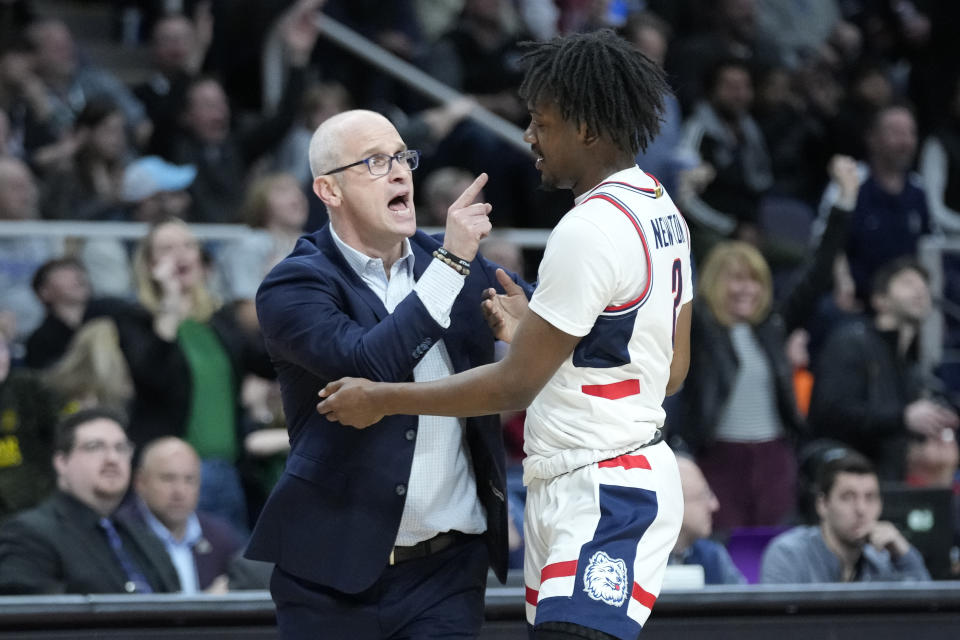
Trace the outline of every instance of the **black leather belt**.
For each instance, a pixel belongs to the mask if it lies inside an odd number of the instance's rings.
[[[411,560],[425,557],[441,551],[448,548],[458,541],[464,538],[467,535],[457,531],[441,533],[427,540],[422,541],[412,546],[394,546],[390,554],[388,564],[393,565]]]

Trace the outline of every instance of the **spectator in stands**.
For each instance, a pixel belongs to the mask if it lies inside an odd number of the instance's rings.
[[[196,77],[199,73],[212,37],[213,29],[213,20],[209,2],[202,2],[197,5],[193,19],[182,14],[171,14],[160,16],[153,25],[150,37],[150,47],[153,69],[148,79],[134,87],[133,92],[142,103],[154,126],[149,147],[149,152],[164,155],[177,127],[177,115],[185,99],[185,92],[190,80]]]
[[[53,128],[53,108],[47,98],[47,92],[43,82],[34,70],[32,49],[25,37],[0,38],[0,105],[6,112],[10,121],[9,154],[41,164],[41,158],[33,153],[48,145],[56,147],[57,135]]]
[[[829,41],[859,39],[859,31],[852,24],[843,22],[837,0],[807,0],[801,3],[789,2],[782,2],[778,0],[756,0],[756,15],[757,29],[764,39],[777,47],[779,59],[790,68],[794,68],[827,47]]]
[[[952,429],[941,430],[940,438],[925,436],[920,439],[911,439],[908,446],[906,466],[906,483],[912,486],[925,487],[940,487],[953,488],[958,479],[957,474],[960,463],[960,454],[957,443],[956,434]],[[960,535],[960,531],[955,530],[955,535]],[[960,494],[955,498],[960,501]]]
[[[443,36],[425,55],[421,66],[433,76],[453,88],[474,97],[478,103],[504,118],[519,124],[526,115],[526,110],[517,97],[517,91],[522,75],[517,62],[520,51],[517,43],[530,37],[515,30],[519,23],[513,23],[505,17],[512,9],[507,2],[496,0],[466,0],[460,15],[453,29]]]
[[[37,298],[41,301],[46,311],[43,323],[27,338],[25,363],[29,368],[40,369],[50,365],[62,356],[75,332],[83,322],[91,295],[90,283],[83,265],[74,257],[64,257],[50,260],[41,265],[33,275],[32,286]]]
[[[143,527],[116,512],[128,489],[133,445],[127,437],[121,418],[106,410],[95,408],[77,413],[64,419],[57,427],[53,459],[58,488],[40,506],[22,513],[0,526],[0,593],[14,594],[111,593],[145,593],[179,591],[179,585],[176,572],[162,545]]]
[[[43,373],[43,381],[50,390],[56,394],[57,404],[61,414],[68,415],[83,409],[95,407],[107,408],[126,416],[133,396],[133,385],[129,369],[120,348],[118,331],[114,322],[109,317],[99,317],[85,323],[73,336],[63,356]]]
[[[305,159],[308,155],[309,143],[313,133],[319,125],[329,117],[351,108],[351,100],[349,94],[342,84],[332,82],[312,84],[304,93],[297,122],[277,148],[273,161],[274,171],[292,174],[303,188],[312,192],[312,177],[309,164]]]
[[[238,240],[225,243],[220,249],[218,258],[227,300],[240,300],[252,306],[250,312],[255,314],[252,305],[257,289],[265,276],[276,264],[290,253],[304,230],[308,212],[307,199],[293,175],[282,173],[267,174],[253,182],[247,192],[242,211],[244,220],[257,233],[251,233]]]
[[[45,86],[49,103],[52,108],[51,127],[57,137],[65,135],[71,128],[75,118],[83,109],[89,101],[95,98],[109,98],[122,110],[136,146],[142,147],[149,138],[152,128],[141,103],[119,79],[108,71],[81,60],[68,26],[59,18],[43,18],[32,23],[27,30],[27,36],[34,49],[37,72]]]
[[[201,464],[196,452],[187,442],[175,437],[163,437],[147,444],[142,451],[133,484],[137,499],[121,509],[145,525],[164,545],[177,571],[182,593],[194,594],[200,591],[211,593],[225,593],[228,589],[227,571],[230,561],[244,547],[242,537],[225,520],[197,510],[201,477]]]
[[[241,532],[249,527],[242,484],[236,464],[242,454],[242,413],[239,404],[239,386],[246,372],[251,371],[269,379],[275,376],[259,336],[250,336],[240,329],[230,308],[220,308],[207,287],[200,244],[184,221],[173,219],[154,224],[139,246],[133,262],[139,305],[114,314],[120,336],[120,343],[134,382],[135,396],[131,411],[131,439],[142,444],[161,436],[179,436],[189,442],[202,458],[202,480],[199,509],[224,516]]]
[[[750,113],[753,100],[753,87],[750,72],[746,64],[734,59],[725,59],[716,63],[707,79],[707,98],[684,123],[680,152],[684,157],[697,158],[694,164],[707,163],[715,173],[702,192],[682,188],[677,195],[677,202],[691,224],[695,255],[701,259],[715,243],[728,237],[757,242],[758,203],[772,185],[771,163],[762,132]]]
[[[669,564],[686,565],[701,565],[704,570],[704,580],[706,584],[745,584],[746,579],[737,567],[723,545],[709,538],[713,530],[712,517],[719,507],[719,502],[693,458],[686,455],[678,455],[677,459],[683,492],[684,514],[679,536],[669,560]]]
[[[446,223],[447,210],[449,206],[474,180],[473,175],[466,170],[456,167],[442,167],[432,171],[423,181],[423,203],[417,207],[418,213],[418,225],[443,227]],[[477,197],[476,201],[481,202],[486,199],[482,191]]]
[[[950,234],[960,234],[960,75],[954,83],[954,92],[950,107],[943,122],[925,142],[921,153],[920,168],[926,193],[929,210],[932,218],[940,229]]]
[[[377,0],[323,0],[323,13],[401,59],[410,61],[422,51],[422,40],[412,0],[394,0],[388,3]],[[410,104],[410,96],[404,84],[395,79],[389,74],[382,73],[359,58],[330,43],[322,43],[314,60],[324,67],[325,76],[350,88],[357,104],[372,108],[381,108],[386,105],[408,108]]]
[[[757,29],[756,0],[721,0],[714,6],[700,8],[703,14],[713,21],[709,29],[690,32],[677,40],[671,48],[666,67],[669,76],[674,79],[673,86],[685,114],[690,114],[702,98],[706,98],[703,80],[706,73],[717,60],[733,58],[739,60],[753,70],[778,65],[780,61],[777,45]]]
[[[945,430],[955,432],[959,424],[957,412],[949,406],[929,397],[930,389],[925,388],[917,361],[917,340],[920,326],[931,311],[931,295],[926,271],[910,258],[899,258],[876,273],[871,301],[874,317],[841,325],[829,338],[823,348],[828,357],[821,358],[816,369],[809,419],[816,435],[838,439],[866,455],[873,463],[881,480],[904,481],[908,441],[914,437],[931,438],[933,442],[943,442]]]
[[[845,94],[838,104],[838,111],[830,120],[829,125],[833,148],[838,152],[862,158],[868,154],[867,137],[869,130],[879,111],[892,103],[894,96],[894,88],[887,65],[876,61],[856,63],[847,73],[848,78],[844,82],[846,87]]]
[[[43,316],[43,307],[34,295],[30,285],[31,279],[38,267],[48,260],[62,254],[62,240],[41,236],[16,237],[12,236],[0,236],[0,311],[13,312],[16,322],[14,339],[23,339],[41,323]],[[39,219],[38,190],[34,176],[25,163],[13,157],[0,157],[0,220],[29,221]]]
[[[845,450],[836,457],[824,460],[818,472],[816,507],[820,526],[798,526],[771,540],[763,555],[760,578],[761,583],[778,583],[797,584],[808,583],[931,580],[921,555],[890,522],[879,521],[882,506],[878,477],[869,461],[854,451]]]
[[[653,174],[664,185],[668,192],[673,193],[675,184],[675,173],[684,166],[677,154],[681,139],[682,115],[678,99],[672,94],[665,97],[665,106],[659,134],[637,158],[637,165],[646,172]],[[663,68],[672,33],[669,25],[653,12],[637,12],[630,15],[622,30],[625,38],[657,64]]]
[[[834,260],[843,243],[844,232],[856,191],[855,163],[849,158],[836,158],[830,165],[831,172],[846,186],[845,208],[836,207],[830,219],[832,225],[791,291],[774,306],[771,273],[759,251],[745,242],[720,243],[702,264],[692,322],[690,371],[679,399],[671,405],[667,421],[672,436],[681,440],[694,455],[720,502],[714,524],[723,531],[737,526],[780,525],[792,514],[795,500],[796,457],[795,447],[806,431],[798,412],[793,389],[793,369],[785,354],[786,337],[806,320],[819,296],[828,289]]]
[[[186,219],[192,202],[188,189],[196,177],[196,168],[190,165],[174,165],[157,156],[146,156],[132,161],[124,168],[119,197],[119,207],[125,219],[151,224],[171,218]],[[130,258],[133,243],[124,239],[92,236],[84,241],[80,250],[80,257],[89,275],[94,294],[128,300],[134,298],[134,290]]]
[[[197,169],[192,165],[174,165],[157,156],[146,156],[129,163],[124,172],[121,194],[124,202],[131,208],[129,218],[134,221],[152,224],[171,218],[186,219],[192,200],[188,190],[197,176]]]
[[[12,370],[10,347],[7,336],[0,332],[0,522],[12,513],[35,506],[53,487],[53,477],[49,462],[52,451],[53,429],[55,421],[55,402],[47,390],[32,373],[22,370]]]
[[[931,232],[926,195],[918,176],[911,171],[917,151],[917,130],[913,114],[907,106],[894,104],[879,109],[867,134],[868,160],[858,166],[861,182],[845,250],[850,270],[855,283],[858,297],[866,300],[870,294],[871,281],[878,268],[901,256],[916,256],[917,244],[920,237]],[[832,184],[827,187],[820,208],[821,220],[835,201],[838,187]]]
[[[812,108],[804,95],[799,91],[797,75],[786,67],[775,67],[764,72],[758,79],[755,117],[764,137],[770,155],[773,180],[771,195],[802,201],[811,218],[815,215],[814,208],[825,187],[825,175],[821,168],[829,161],[829,148],[826,124],[821,116]]]
[[[283,23],[283,37],[288,53],[289,72],[283,96],[274,114],[236,132],[231,130],[231,110],[227,96],[220,82],[210,77],[201,77],[191,81],[185,91],[185,99],[180,115],[181,132],[172,142],[168,159],[178,164],[188,164],[197,167],[197,176],[190,188],[193,199],[191,220],[199,222],[238,222],[239,207],[247,172],[253,162],[275,147],[293,124],[306,82],[307,64],[318,34],[315,16],[310,10],[293,15]]]
[[[111,99],[102,97],[90,99],[73,122],[73,134],[77,145],[70,157],[63,158],[63,165],[47,174],[45,181],[47,187],[42,207],[45,218],[68,220],[123,220],[125,212],[121,205],[121,192],[124,169],[129,159],[129,149],[123,112]]]

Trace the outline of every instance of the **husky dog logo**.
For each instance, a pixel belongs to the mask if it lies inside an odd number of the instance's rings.
[[[592,599],[616,606],[621,606],[627,599],[629,592],[627,585],[627,569],[624,560],[612,558],[603,551],[598,551],[591,557],[584,574],[584,590]]]

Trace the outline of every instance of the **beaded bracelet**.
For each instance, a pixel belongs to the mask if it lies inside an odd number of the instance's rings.
[[[451,253],[443,247],[440,247],[433,252],[433,257],[446,264],[463,276],[469,275],[470,271],[470,263],[458,257]]]

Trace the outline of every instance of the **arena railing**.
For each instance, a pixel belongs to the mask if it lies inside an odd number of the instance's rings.
[[[641,636],[647,640],[678,638],[700,640],[733,637],[743,640],[834,638],[851,638],[928,640],[960,637],[960,583],[955,582],[790,585],[710,586],[695,590],[663,591]],[[215,595],[102,595],[20,596],[0,597],[0,638],[54,639],[187,638],[194,640],[227,639],[276,639],[275,612],[269,594],[263,590]],[[512,579],[506,587],[492,582],[487,591],[485,621],[480,640],[519,640],[527,638],[522,584]]]
[[[957,276],[960,271],[960,237],[940,236],[928,236],[921,239],[918,248],[918,259],[930,275],[930,286],[934,304],[934,311],[925,322],[921,332],[920,359],[924,371],[929,374],[936,366],[960,367],[960,345],[949,347],[948,332],[949,325],[960,326],[960,300],[948,299],[948,278]],[[945,263],[949,260],[953,262],[952,269]]]
[[[0,221],[0,238],[9,237],[28,237],[32,236],[62,238],[112,238],[130,240],[135,240],[144,236],[148,229],[147,223],[125,222],[107,222],[39,221]],[[218,241],[235,240],[254,234],[263,232],[243,225],[235,224],[213,224],[191,223],[190,228],[201,241]],[[523,248],[537,249],[545,246],[549,231],[544,229],[505,228],[495,230],[492,236],[512,242]],[[420,227],[425,233],[442,233],[444,229],[437,227]]]

